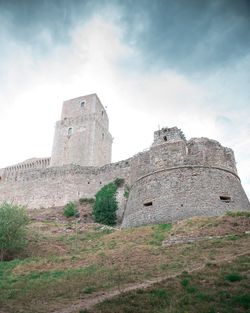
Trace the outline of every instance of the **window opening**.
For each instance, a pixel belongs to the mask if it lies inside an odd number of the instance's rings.
[[[102,133],[102,140],[104,140],[104,133]]]
[[[80,105],[82,109],[85,105],[86,103],[85,99],[84,101],[81,101]]]
[[[73,132],[73,128],[71,127],[69,128],[68,129],[68,136],[71,136]]]
[[[102,109],[102,117],[104,113],[104,112]]]
[[[220,200],[227,203],[231,202],[231,197],[227,196],[220,196]]]
[[[165,136],[163,137],[164,141],[167,141],[167,136]]]
[[[147,207],[148,206],[152,206],[153,205],[152,201],[148,202],[145,202],[143,205]]]

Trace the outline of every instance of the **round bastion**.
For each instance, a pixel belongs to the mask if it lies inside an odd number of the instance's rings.
[[[158,223],[169,223],[199,215],[211,216],[223,214],[227,211],[232,210],[249,210],[249,201],[243,189],[237,173],[233,151],[231,149],[224,147],[217,141],[206,138],[193,138],[187,142],[182,132],[177,127],[158,130],[155,134],[155,139],[153,144],[149,150],[138,154],[131,159],[131,187],[123,220],[122,227],[130,227]]]

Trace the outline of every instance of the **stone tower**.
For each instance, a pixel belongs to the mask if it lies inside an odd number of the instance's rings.
[[[61,166],[69,164],[75,164],[83,166],[101,166],[111,162],[112,135],[109,132],[109,122],[107,114],[104,108],[96,94],[90,94],[92,95],[83,96],[73,99],[64,101],[62,110],[61,119],[56,124],[53,146],[50,166]]]

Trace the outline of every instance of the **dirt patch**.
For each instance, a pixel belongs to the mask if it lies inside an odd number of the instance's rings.
[[[42,222],[47,221],[51,221],[63,223],[67,223],[69,220],[73,220],[76,218],[66,218],[63,214],[63,208],[65,207],[53,207],[49,208],[45,208],[35,209],[29,211],[29,215],[32,221],[37,222],[35,221]],[[78,220],[82,223],[91,223],[93,222],[92,213],[92,207],[90,203],[86,203],[80,204],[81,203],[76,203],[77,210],[79,211],[79,216]]]

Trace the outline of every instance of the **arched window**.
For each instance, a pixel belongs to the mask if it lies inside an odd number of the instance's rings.
[[[86,103],[86,102],[84,99],[83,101],[81,101],[80,105],[82,109],[85,105]]]
[[[68,129],[68,133],[67,131],[68,136],[71,136],[73,132],[73,128],[71,127],[69,128]]]

